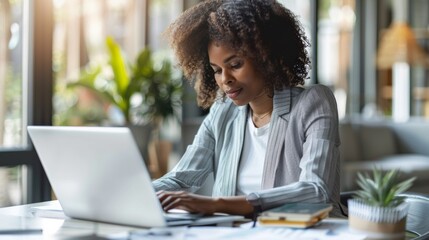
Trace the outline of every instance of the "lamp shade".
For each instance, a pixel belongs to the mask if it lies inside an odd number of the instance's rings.
[[[383,33],[380,42],[380,44],[377,55],[377,66],[382,69],[390,68],[395,64],[393,63],[403,62],[407,63],[411,65],[418,65],[429,66],[429,58],[425,52],[418,44],[412,30],[410,28],[407,23],[396,21]]]

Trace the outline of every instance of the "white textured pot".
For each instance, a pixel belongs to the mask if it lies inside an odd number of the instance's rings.
[[[352,232],[355,232],[364,234],[368,237],[366,239],[376,240],[387,239],[392,240],[401,239],[405,239],[405,232],[406,218],[408,211],[408,204],[405,202],[396,207],[380,207],[368,205],[360,200],[354,199],[348,199],[349,217],[349,227]]]

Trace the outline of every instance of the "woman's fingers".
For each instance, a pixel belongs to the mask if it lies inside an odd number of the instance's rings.
[[[184,204],[184,200],[189,199],[188,193],[182,191],[174,192],[165,191],[161,191],[157,193],[158,199],[159,199],[164,210],[167,211],[174,208],[177,208],[183,204]]]
[[[175,208],[185,210],[194,213],[213,214],[214,212],[213,203],[213,199],[209,197],[200,196],[198,195],[182,191],[173,192],[165,191],[158,191],[157,195],[165,212]]]
[[[176,208],[188,211],[194,213],[193,209],[191,208],[192,204],[192,201],[189,199],[181,197],[174,196],[170,196],[170,197],[166,199],[169,201],[164,201],[166,202],[162,204],[165,211],[168,211],[172,209]]]

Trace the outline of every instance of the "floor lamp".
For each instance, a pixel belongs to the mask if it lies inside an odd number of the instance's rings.
[[[406,22],[400,21],[394,21],[390,27],[383,34],[381,38],[379,48],[377,54],[377,65],[379,69],[392,69],[392,121],[401,122],[407,121],[410,117],[411,94],[410,67],[413,65],[418,65],[429,66],[429,60],[425,52],[418,44],[412,30],[410,28]]]

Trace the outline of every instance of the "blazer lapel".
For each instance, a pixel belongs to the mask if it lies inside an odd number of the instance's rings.
[[[224,163],[219,165],[219,169],[217,171],[222,174],[218,174],[219,178],[215,184],[213,190],[213,196],[234,196],[236,192],[237,179],[238,173],[238,169],[242,151],[244,143],[244,136],[246,127],[248,108],[247,110],[247,106],[239,106],[238,109],[238,113],[235,119],[234,118],[233,128],[236,129],[233,133],[232,139],[230,139],[230,143],[226,150],[231,152],[230,159],[223,159]]]
[[[276,171],[279,161],[281,158],[283,153],[286,134],[286,130],[288,126],[289,114],[291,110],[292,100],[292,89],[288,88],[287,90],[281,91],[275,93],[273,101],[273,111],[271,124],[264,165],[261,188],[264,189],[269,189],[274,187]]]

